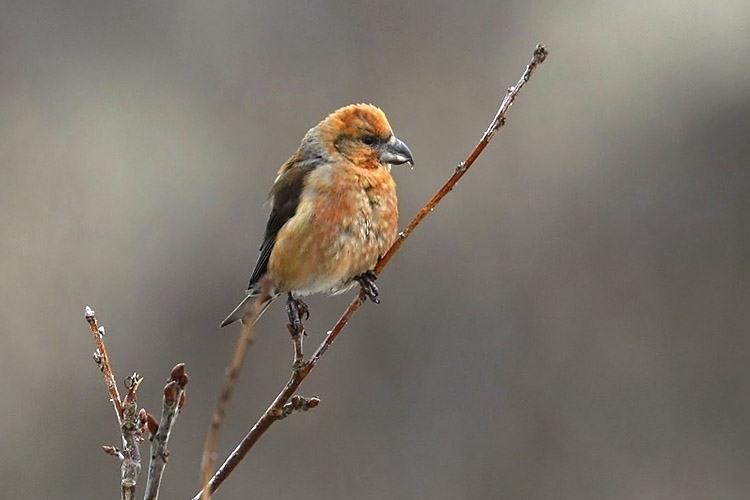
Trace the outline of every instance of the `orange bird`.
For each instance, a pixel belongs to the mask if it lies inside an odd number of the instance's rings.
[[[373,302],[380,303],[373,270],[378,261],[396,240],[398,228],[398,208],[395,182],[390,174],[391,166],[413,162],[413,156],[407,145],[395,136],[383,111],[371,104],[354,104],[336,110],[306,133],[297,151],[281,168],[269,194],[272,208],[258,258],[244,298],[222,323],[222,327],[243,319],[252,304],[252,298],[260,295],[262,282],[268,293],[264,295],[261,313],[281,294],[287,293],[287,311],[291,323],[298,327],[302,316],[309,316],[307,305],[299,297],[315,293],[339,294],[350,289],[358,283]]]

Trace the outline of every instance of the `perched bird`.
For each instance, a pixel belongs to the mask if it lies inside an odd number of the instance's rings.
[[[336,110],[306,133],[297,151],[281,168],[270,192],[271,210],[260,252],[244,298],[222,323],[222,327],[243,319],[252,304],[253,297],[262,295],[263,304],[257,317],[281,294],[287,293],[287,311],[291,323],[299,327],[301,317],[309,314],[307,306],[299,297],[315,293],[337,294],[349,290],[358,283],[372,301],[379,302],[373,269],[378,261],[396,240],[398,228],[398,209],[395,183],[390,173],[391,165],[413,163],[412,153],[406,144],[395,137],[383,111],[371,104],[354,104]],[[268,288],[261,294],[261,286]]]

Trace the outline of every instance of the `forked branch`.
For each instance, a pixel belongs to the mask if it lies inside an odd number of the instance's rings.
[[[114,408],[122,440],[122,447],[108,446],[103,446],[103,450],[108,454],[118,457],[121,461],[121,500],[134,500],[136,484],[141,467],[141,460],[139,444],[142,437],[142,430],[145,423],[142,419],[145,411],[139,412],[137,408],[137,390],[142,380],[140,376],[135,373],[124,380],[127,391],[124,401],[120,399],[114,375],[104,341],[105,329],[98,324],[94,311],[88,305],[85,310],[85,317],[90,327],[97,347],[94,353],[94,361],[100,368]]]
[[[84,314],[93,334],[96,347],[94,354],[94,360],[102,372],[115,412],[122,439],[122,447],[110,446],[103,446],[104,452],[121,460],[121,500],[134,500],[137,482],[141,469],[140,444],[147,431],[151,436],[151,457],[144,500],[156,500],[165,466],[169,456],[167,446],[171,430],[178,415],[186,400],[185,389],[189,379],[185,371],[184,364],[180,363],[173,368],[163,392],[162,416],[159,422],[143,408],[138,409],[137,400],[137,391],[143,379],[137,372],[125,378],[124,382],[127,392],[124,398],[120,399],[114,375],[104,341],[105,329],[98,324],[94,311],[88,305]]]

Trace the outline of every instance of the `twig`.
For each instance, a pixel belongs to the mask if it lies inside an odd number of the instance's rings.
[[[159,490],[164,470],[169,457],[167,446],[172,428],[186,400],[185,388],[189,380],[184,363],[179,363],[172,370],[163,391],[163,399],[161,419],[158,423],[152,415],[146,414],[146,422],[151,435],[151,454],[144,500],[154,500],[158,498]]]
[[[143,379],[139,374],[135,373],[125,379],[125,385],[128,390],[122,406],[123,414],[121,430],[123,442],[121,473],[121,498],[125,500],[135,500],[135,490],[139,473],[141,469],[141,457],[139,444],[142,439],[142,432],[145,422],[140,418],[144,412],[138,413],[136,392]]]
[[[206,500],[223,482],[242,460],[257,441],[274,422],[287,416],[288,403],[302,382],[312,370],[349,321],[365,300],[365,293],[361,291],[350,304],[333,328],[328,333],[309,361],[303,363],[293,371],[289,380],[273,402],[216,472],[207,484],[204,475],[203,489],[192,500]],[[457,166],[453,174],[443,186],[424,206],[412,220],[393,245],[376,266],[375,273],[379,274],[413,231],[435,207],[453,188],[473,164],[489,143],[496,132],[505,124],[507,112],[517,96],[538,65],[546,59],[548,52],[543,45],[537,45],[530,62],[515,86],[509,88],[494,118],[478,143],[466,159]]]
[[[523,87],[529,80],[533,72],[539,64],[543,63],[549,53],[544,45],[538,44],[535,49],[531,60],[523,74],[514,87],[509,88],[495,116],[480,140],[467,158],[456,167],[454,173],[435,195],[424,206],[416,215],[376,266],[375,273],[379,274],[413,231],[444,197],[448,194],[471,167],[489,143],[495,134],[506,122],[506,115],[518,94]]]
[[[103,339],[105,332],[104,326],[100,327],[96,319],[94,310],[86,306],[85,313],[85,317],[91,329],[95,343],[97,347],[94,354],[94,360],[100,368],[106,385],[110,395],[110,399],[114,407],[119,426],[121,423],[123,411],[119,394],[109,358]]]
[[[242,332],[236,346],[232,361],[226,373],[225,384],[220,396],[212,421],[204,447],[202,459],[202,470],[201,477],[202,493],[197,496],[206,500],[210,498],[210,490],[206,487],[213,473],[216,457],[215,450],[219,431],[240,372],[248,347],[254,339],[253,331],[255,323],[267,306],[270,296],[269,291],[271,284],[267,279],[261,283],[261,291],[251,307],[242,319],[243,325]]]
[[[122,461],[121,468],[121,499],[126,500],[134,500],[137,478],[141,468],[141,461],[139,443],[142,438],[142,430],[145,423],[141,418],[145,411],[138,412],[136,391],[143,378],[135,373],[125,379],[125,385],[128,391],[124,399],[120,399],[111,365],[103,339],[105,332],[104,327],[99,326],[93,311],[88,305],[85,310],[85,317],[90,326],[97,347],[94,354],[94,359],[102,373],[115,411],[122,440],[122,450],[111,446],[104,446],[102,450],[111,455],[116,456]]]
[[[305,331],[304,326],[300,321],[300,327],[298,331],[291,323],[287,324],[287,328],[292,338],[294,346],[294,358],[293,365],[294,369],[299,369],[304,362],[303,339],[306,334]]]

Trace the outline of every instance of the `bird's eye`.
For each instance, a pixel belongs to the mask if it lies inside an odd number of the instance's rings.
[[[369,146],[373,146],[377,142],[377,138],[376,137],[371,135],[366,135],[368,136],[363,137],[362,141],[365,145]]]

